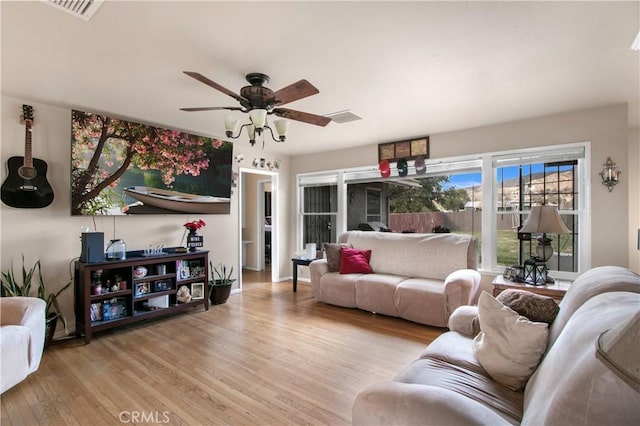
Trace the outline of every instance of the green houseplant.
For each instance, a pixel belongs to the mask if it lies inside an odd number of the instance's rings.
[[[33,281],[37,279],[37,288],[35,296],[46,302],[46,329],[45,347],[52,341],[58,318],[62,321],[66,333],[68,333],[67,322],[65,317],[60,309],[58,298],[63,292],[71,286],[71,280],[56,292],[47,292],[41,272],[41,265],[39,259],[28,271],[25,266],[23,254],[22,261],[21,282],[19,282],[13,268],[13,261],[9,270],[1,273],[1,297],[14,297],[18,296],[27,297],[35,297],[32,293],[33,285]]]
[[[233,271],[233,266],[228,270],[226,265],[220,263],[215,267],[210,260],[210,267],[211,279],[209,282],[209,295],[211,304],[217,305],[225,303],[229,297],[232,285],[237,280],[231,278]]]

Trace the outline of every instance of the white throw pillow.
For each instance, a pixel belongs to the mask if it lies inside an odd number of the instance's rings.
[[[477,306],[481,332],[474,339],[473,344],[475,356],[483,367],[492,378],[503,385],[515,391],[522,391],[529,377],[535,370],[547,348],[548,336],[548,323],[532,322],[511,309],[505,306],[486,292],[482,292]]]

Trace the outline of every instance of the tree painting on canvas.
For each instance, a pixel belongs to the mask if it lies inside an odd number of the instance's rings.
[[[173,130],[156,127],[97,114],[72,110],[71,184],[72,196],[71,215],[110,215],[167,213],[229,214],[230,206],[233,144],[216,139]]]

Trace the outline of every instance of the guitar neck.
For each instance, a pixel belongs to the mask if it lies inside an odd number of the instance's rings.
[[[25,136],[25,147],[24,166],[31,168],[33,167],[32,146],[32,120],[25,120],[26,131]]]

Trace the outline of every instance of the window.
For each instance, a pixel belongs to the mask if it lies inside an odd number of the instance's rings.
[[[305,187],[303,192],[302,227],[303,231],[302,236],[302,247],[308,243],[316,243],[317,247],[322,247],[323,242],[336,242],[337,189],[336,185]]]
[[[366,222],[381,222],[381,189],[366,188]]]
[[[557,146],[427,161],[427,174],[418,176],[410,161],[408,176],[381,178],[377,165],[315,175],[311,174],[299,179],[299,185],[306,197],[312,196],[305,191],[322,180],[332,182],[331,203],[315,210],[305,205],[304,222],[299,229],[304,241],[319,243],[310,237],[313,232],[325,239],[322,228],[330,227],[332,240],[347,229],[358,229],[357,225],[363,221],[385,223],[393,232],[450,232],[471,234],[477,237],[481,248],[481,270],[502,272],[505,266],[521,264],[536,251],[536,237],[517,233],[532,206],[544,204],[556,205],[564,222],[572,232],[568,234],[546,236],[553,240],[554,255],[547,264],[556,278],[570,278],[589,268],[588,231],[586,227],[589,201],[585,194],[588,143]],[[311,215],[319,216],[315,223],[311,223]]]
[[[585,204],[581,183],[584,179],[580,164],[584,161],[585,153],[584,146],[554,150],[546,150],[526,155],[494,158],[493,162],[496,174],[496,198],[495,209],[496,225],[495,240],[497,269],[517,264],[521,265],[536,252],[538,235],[522,234],[518,233],[532,206],[541,205],[552,205],[557,207],[563,221],[572,232],[568,234],[548,234],[555,254],[546,262],[549,270],[558,271],[567,276],[578,273],[581,253],[580,223],[584,210],[579,207]],[[589,261],[583,256],[582,262]]]
[[[536,239],[527,234],[517,234],[533,205],[550,205],[557,206],[568,229],[577,230],[577,199],[576,176],[577,160],[563,162],[539,163],[498,168],[497,173],[499,184],[497,210],[498,219],[497,232],[497,262],[498,266],[522,265],[526,259],[534,255],[537,244]],[[577,258],[572,255],[577,252],[577,232],[573,231],[571,234],[547,236],[552,240],[554,255],[547,263],[548,269],[572,272],[577,272]]]

